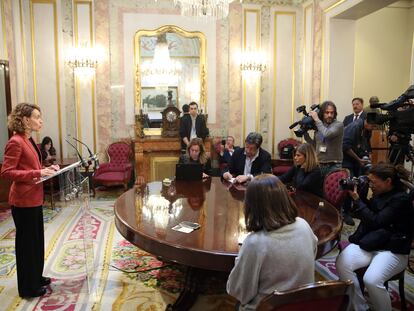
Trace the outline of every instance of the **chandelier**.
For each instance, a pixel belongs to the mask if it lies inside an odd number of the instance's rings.
[[[175,5],[179,4],[181,8],[181,15],[192,17],[197,17],[217,19],[223,19],[227,17],[229,12],[229,4],[235,0],[174,0]]]
[[[165,87],[177,85],[182,69],[181,63],[177,61],[171,60],[170,56],[169,51],[168,43],[166,37],[166,33],[165,33],[158,36],[154,51],[154,55],[153,59],[149,61],[145,61],[142,65],[141,70],[142,74],[148,81],[149,85],[160,87]]]
[[[264,53],[260,51],[255,51],[249,50],[242,53],[241,56],[240,68],[242,72],[242,76],[246,78],[250,78],[251,77],[255,78],[259,78],[266,69],[266,57]]]

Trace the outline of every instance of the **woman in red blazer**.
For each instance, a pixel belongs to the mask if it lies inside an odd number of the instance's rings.
[[[20,297],[36,297],[44,295],[46,291],[43,286],[50,284],[51,280],[42,276],[44,263],[44,239],[42,202],[43,204],[43,183],[35,184],[41,177],[53,175],[59,167],[53,166],[46,168],[42,168],[41,153],[31,136],[33,131],[39,131],[43,123],[39,106],[23,103],[17,105],[9,116],[8,127],[14,134],[7,143],[5,150],[1,173],[2,177],[12,181],[9,196],[9,203],[12,207],[12,214],[16,229],[16,235],[15,242],[18,289]]]

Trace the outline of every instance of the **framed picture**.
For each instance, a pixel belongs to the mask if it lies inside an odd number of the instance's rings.
[[[158,89],[154,87],[142,87],[141,90],[142,105],[143,109],[145,109],[149,112],[159,112],[163,110],[167,107],[168,103],[167,98],[168,100],[168,91],[172,91],[172,104],[178,108],[178,87],[168,87],[168,90]]]

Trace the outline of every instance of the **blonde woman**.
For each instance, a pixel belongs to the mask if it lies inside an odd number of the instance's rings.
[[[283,183],[291,185],[298,190],[301,190],[316,194],[321,197],[323,196],[323,177],[319,165],[316,153],[314,148],[311,144],[305,143],[297,147],[294,157],[294,166],[287,172],[283,175],[279,177]]]
[[[210,159],[206,153],[203,142],[201,138],[194,138],[188,143],[187,150],[186,154],[182,155],[179,160],[179,163],[199,163],[203,165],[203,178],[208,178],[211,173],[211,163]]]

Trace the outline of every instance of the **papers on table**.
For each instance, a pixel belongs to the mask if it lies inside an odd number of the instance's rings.
[[[185,233],[189,233],[201,227],[200,226],[198,223],[197,223],[186,221],[182,221],[181,223],[177,225],[172,228],[173,230]]]

